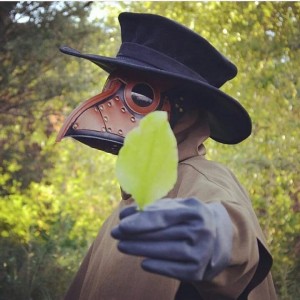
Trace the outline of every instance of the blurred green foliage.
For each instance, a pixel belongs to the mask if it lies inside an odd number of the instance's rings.
[[[54,139],[65,117],[77,104],[99,92],[106,77],[102,70],[88,62],[62,55],[57,50],[58,46],[65,44],[85,52],[113,56],[119,48],[120,38],[117,16],[122,11],[157,13],[175,19],[201,34],[238,65],[239,73],[235,79],[225,85],[224,91],[241,100],[253,118],[253,135],[238,146],[229,146],[207,141],[208,158],[222,162],[230,167],[249,192],[274,257],[273,275],[280,299],[287,300],[298,299],[300,294],[299,282],[300,266],[300,177],[298,170],[300,166],[298,137],[300,111],[299,107],[300,2],[172,2],[0,2],[0,189],[0,299],[61,299],[85,252],[106,218],[119,201],[119,190],[114,173],[115,157],[92,149],[68,139],[56,145]]]

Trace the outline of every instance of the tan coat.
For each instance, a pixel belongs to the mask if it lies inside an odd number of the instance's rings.
[[[86,256],[65,298],[67,300],[158,300],[183,300],[202,299],[206,300],[247,299],[247,294],[252,290],[248,298],[250,300],[275,300],[276,297],[270,271],[272,259],[266,247],[264,237],[247,194],[230,171],[222,165],[204,159],[205,149],[201,143],[208,137],[207,128],[201,124],[194,124],[197,130],[189,130],[189,134],[176,135],[178,139],[180,160],[178,171],[178,180],[173,190],[169,193],[168,197],[177,198],[195,197],[205,202],[221,202],[227,210],[233,222],[234,230],[233,250],[230,265],[210,282],[189,283],[188,287],[198,292],[197,298],[177,292],[182,283],[177,280],[143,271],[140,266],[142,258],[122,254],[117,249],[117,241],[110,237],[111,230],[118,224],[119,210],[125,206],[133,203],[133,199],[122,200],[118,209],[108,218]],[[177,133],[184,133],[186,128],[180,128]]]

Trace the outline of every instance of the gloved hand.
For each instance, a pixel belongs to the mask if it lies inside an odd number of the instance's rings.
[[[131,206],[122,210],[120,214],[120,222],[118,226],[112,230],[112,236],[116,239],[120,240],[118,244],[118,248],[121,252],[132,255],[146,257],[142,263],[142,268],[147,271],[175,278],[184,281],[189,281],[210,280],[228,265],[231,254],[233,231],[230,218],[225,208],[219,203],[205,204],[198,200],[191,198],[189,199],[162,199],[157,201],[153,204],[149,205],[142,211],[138,211],[135,207]]]

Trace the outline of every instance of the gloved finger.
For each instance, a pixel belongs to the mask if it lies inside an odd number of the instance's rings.
[[[203,264],[195,264],[191,262],[180,263],[176,261],[168,261],[153,259],[144,259],[141,265],[144,270],[153,273],[175,278],[184,281],[195,281],[199,280],[199,281],[203,279],[207,263],[203,258]]]
[[[197,262],[202,259],[202,256],[211,255],[210,251],[213,246],[209,241],[207,245],[204,240],[204,245],[199,247],[200,251],[193,251],[192,247],[188,243],[184,241],[153,242],[145,241],[144,242],[138,241],[120,241],[118,245],[118,249],[122,252],[127,254],[146,257],[163,260],[171,260],[185,262]],[[209,251],[206,250],[209,249]]]
[[[147,257],[163,260],[171,260],[186,261],[187,259],[186,255],[181,251],[182,249],[184,253],[184,249],[187,246],[183,243],[175,241],[169,241],[167,244],[162,242],[146,242],[124,241],[120,241],[118,245],[118,249],[122,252],[126,254],[134,255],[138,256]]]
[[[194,199],[181,200],[169,199],[164,199],[155,202],[155,204],[147,206],[144,211],[134,214],[122,219],[119,225],[119,230],[125,234],[140,234],[148,232],[156,231],[181,223],[189,222],[192,220],[198,220],[200,224],[202,221],[211,222],[212,215],[210,210],[205,207],[205,205],[200,205],[198,201]],[[195,209],[194,203],[198,203]],[[194,202],[191,206],[189,202]]]
[[[116,239],[123,240],[142,241],[140,242],[147,241],[178,241],[180,240],[185,241],[191,245],[197,244],[200,235],[202,239],[205,239],[205,235],[211,232],[206,232],[207,230],[201,226],[201,223],[191,221],[190,223],[183,223],[176,225],[160,230],[138,234],[129,234],[121,230],[118,226],[112,230],[111,235]]]
[[[119,218],[121,220],[129,216],[138,212],[137,207],[138,206],[129,205],[131,206],[128,206],[124,208],[120,211]]]

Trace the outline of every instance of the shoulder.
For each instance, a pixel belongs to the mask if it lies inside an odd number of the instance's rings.
[[[204,157],[199,156],[190,158],[179,163],[177,189],[179,196],[183,192],[191,196],[201,195],[203,199],[220,200],[220,198],[232,202],[236,202],[236,199],[244,198],[244,201],[248,202],[249,200],[246,192],[230,169],[219,163],[205,159]],[[207,198],[203,198],[204,195]]]
[[[232,186],[240,186],[240,184],[236,177],[231,170],[222,164],[217,162],[208,160],[203,157],[197,156],[186,160],[181,162],[179,166],[179,172],[184,173],[194,173],[194,176],[200,177],[223,187],[227,187],[232,188]]]
[[[235,177],[231,171],[225,166],[220,163],[213,161],[208,160],[204,157],[200,156],[196,156],[180,162],[180,167],[185,168],[191,168],[209,179],[217,179],[221,177],[219,176],[231,177]]]

